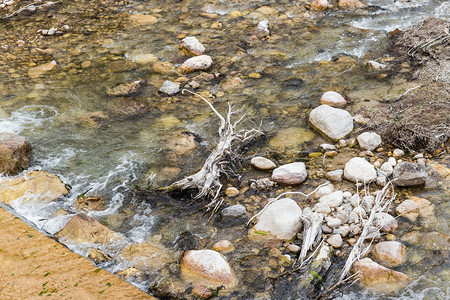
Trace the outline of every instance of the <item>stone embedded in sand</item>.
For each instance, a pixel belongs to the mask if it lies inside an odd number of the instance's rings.
[[[360,157],[356,157],[349,160],[346,164],[344,170],[344,177],[348,180],[354,182],[358,182],[367,183],[376,179],[377,177],[377,173],[373,165],[368,162],[365,158]]]
[[[393,175],[394,180],[395,178],[394,184],[398,186],[412,186],[425,184],[427,178],[427,174],[425,165],[408,162],[401,162],[394,168]]]
[[[196,285],[203,285],[215,288],[223,285],[227,289],[235,287],[238,281],[233,271],[228,263],[225,259],[219,252],[212,250],[189,250],[184,256],[181,261],[181,275],[183,279]]]
[[[167,95],[172,96],[178,93],[180,89],[180,85],[176,83],[166,80],[163,84],[159,90],[159,92],[163,93]]]
[[[205,51],[205,47],[199,42],[197,38],[190,36],[189,37],[185,37],[180,44],[180,48],[184,50],[189,54],[199,56],[197,55],[202,55]]]
[[[56,61],[51,61],[51,62],[34,67],[29,69],[28,72],[29,77],[34,78],[36,78],[50,71],[54,70],[58,68],[58,63],[57,65]]]
[[[266,232],[272,234],[275,238],[280,239],[289,240],[296,236],[302,226],[302,222],[301,218],[302,214],[302,210],[294,200],[288,198],[284,198],[276,201],[267,206],[261,214],[257,217],[258,221],[256,225],[252,228],[257,232]]]
[[[338,140],[343,138],[353,131],[353,121],[352,117],[348,111],[342,109],[334,108],[330,106],[324,104],[312,110],[309,116],[309,120],[312,126],[317,129],[326,136],[333,140]]]
[[[24,170],[28,168],[30,159],[32,154],[32,150],[30,142],[24,137],[11,133],[0,133],[0,174],[13,175],[17,174]]]
[[[228,253],[234,251],[235,249],[234,245],[229,241],[227,240],[220,240],[213,245],[212,250],[214,250],[223,253]]]
[[[375,259],[377,261],[381,264],[386,267],[396,267],[406,262],[407,256],[406,250],[406,246],[400,242],[394,241],[386,241],[378,243],[374,246],[371,252]]]
[[[152,71],[157,74],[170,75],[176,75],[177,73],[177,71],[175,67],[172,63],[163,61],[165,62],[155,62],[152,67]]]
[[[344,97],[340,94],[336,92],[332,91],[327,91],[329,92],[326,92],[321,96],[320,101],[321,104],[325,104],[334,107],[339,107],[343,106],[347,103]]]
[[[296,162],[294,163],[286,164],[274,169],[272,175],[271,180],[278,183],[283,184],[290,185],[294,185],[302,183],[307,177],[306,165],[302,162]]]
[[[367,287],[372,288],[379,291],[396,291],[402,288],[409,282],[410,278],[406,275],[400,272],[395,271],[382,266],[368,258],[364,258],[355,262],[352,266],[351,270],[354,274],[358,273],[356,276],[359,278],[361,283]]]
[[[165,265],[169,263],[174,262],[174,258],[170,254],[168,250],[161,245],[157,244],[141,243],[143,244],[130,244],[125,247],[120,251],[119,256],[125,260],[134,267],[143,270],[149,270],[154,271],[162,269]]]
[[[269,145],[273,148],[280,148],[284,149],[287,148],[291,148],[300,146],[306,142],[310,141],[316,136],[313,132],[304,128],[298,127],[290,127],[279,130],[276,135],[269,141]]]
[[[357,137],[357,139],[359,144],[362,149],[371,151],[376,149],[381,143],[381,138],[377,133],[371,132],[365,132],[361,134]]]
[[[120,234],[111,230],[94,219],[90,217],[85,214],[81,213],[74,216],[72,218],[64,227],[63,229],[55,234],[55,237],[62,239],[71,243],[88,243],[92,244],[96,243],[103,244],[107,244],[118,240],[122,238]]]
[[[37,201],[43,203],[49,203],[65,195],[69,192],[65,185],[58,176],[44,171],[27,171],[16,177],[5,178],[0,181],[0,201],[10,205],[15,200],[20,198],[20,201],[25,202]]]
[[[182,64],[181,69],[182,71],[186,73],[190,73],[199,70],[206,70],[210,68],[212,64],[212,59],[210,56],[206,55],[201,55],[199,56],[193,57],[188,59]]]

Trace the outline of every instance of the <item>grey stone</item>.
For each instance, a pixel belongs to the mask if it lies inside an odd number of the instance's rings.
[[[197,38],[189,36],[190,37],[185,37],[182,41],[180,45],[181,48],[185,48],[187,50],[191,53],[195,55],[202,55],[205,51],[205,47],[199,42]]]
[[[394,180],[395,178],[394,184],[398,186],[412,186],[425,184],[427,178],[427,174],[426,170],[425,165],[412,163],[408,162],[401,162],[394,168],[393,175]]]
[[[166,80],[163,84],[161,88],[160,87],[159,92],[163,93],[167,95],[172,96],[178,93],[180,89],[180,85],[176,83]]]
[[[329,194],[321,197],[319,200],[319,202],[327,205],[331,208],[337,207],[342,204],[343,200],[343,192],[341,191],[336,191],[334,192]]]
[[[326,178],[333,181],[338,182],[342,181],[343,179],[344,170],[342,169],[338,169],[336,170],[330,171],[325,174]]]
[[[340,234],[334,234],[327,239],[327,243],[329,244],[334,248],[338,248],[342,247],[343,242],[342,238]]]
[[[240,204],[236,204],[223,209],[221,212],[222,219],[223,218],[231,218],[242,217],[246,217],[247,212],[245,206],[244,206]]]
[[[396,149],[393,151],[393,155],[395,158],[399,158],[403,156],[404,156],[404,151],[400,149]]]
[[[365,159],[360,157],[356,157],[349,160],[346,164],[344,170],[344,177],[348,180],[355,182],[367,183],[376,179],[377,173],[373,165],[372,165]]]
[[[318,147],[321,149],[325,151],[333,151],[337,150],[337,149],[334,145],[330,144],[322,144]]]
[[[251,159],[251,165],[256,168],[262,170],[271,170],[275,168],[277,168],[276,167],[275,163],[268,159],[263,157],[255,157]]]
[[[212,64],[212,59],[210,56],[206,55],[202,55],[194,57],[188,59],[182,64],[181,69],[186,73],[188,73],[199,70],[206,70],[210,68]]]
[[[381,231],[385,232],[389,232],[391,233],[395,231],[398,227],[398,223],[396,219],[392,216],[387,213],[381,212],[376,217],[374,222],[376,226],[381,228]]]
[[[332,91],[327,91],[329,92],[326,92],[321,96],[320,101],[321,104],[325,104],[333,107],[337,107],[344,106],[346,103],[346,101],[344,97],[340,94],[336,92]]]
[[[393,171],[393,167],[391,163],[387,162],[386,162],[382,164],[380,169],[388,176],[392,175]]]
[[[357,139],[359,144],[362,149],[371,151],[377,148],[381,143],[381,138],[377,133],[371,132],[365,132],[361,134],[357,137]]]
[[[342,221],[338,218],[331,217],[327,217],[326,219],[327,223],[327,226],[331,228],[337,228],[341,226],[342,225]]]
[[[312,125],[325,135],[331,139],[336,141],[343,138],[353,131],[353,120],[349,112],[345,110],[334,108],[327,105],[322,105],[312,110],[309,116],[309,120]]]
[[[307,177],[306,165],[302,162],[296,162],[284,165],[283,165],[273,170],[271,180],[281,184],[294,185],[302,183]]]
[[[315,212],[320,213],[327,215],[332,212],[329,206],[323,203],[316,203],[313,209]]]

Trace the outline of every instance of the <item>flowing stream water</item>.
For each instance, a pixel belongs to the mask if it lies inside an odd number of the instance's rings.
[[[104,26],[91,10],[83,11],[85,6],[58,4],[59,11],[49,19],[38,15],[0,22],[0,32],[10,35],[21,31],[20,27],[30,27],[36,30],[69,24],[73,31],[60,37],[42,37],[29,42],[30,47],[55,48],[54,58],[61,68],[38,78],[28,78],[26,69],[49,60],[22,50],[23,59],[9,58],[3,54],[4,61],[0,68],[0,131],[19,134],[28,138],[34,148],[30,169],[42,169],[59,175],[72,188],[67,200],[46,205],[12,203],[14,209],[49,234],[57,233],[73,215],[75,202],[79,194],[102,195],[107,205],[107,210],[88,213],[111,228],[124,234],[129,242],[142,242],[156,234],[156,225],[163,217],[146,202],[134,203],[132,190],[134,185],[145,185],[150,172],[158,173],[165,165],[167,135],[178,130],[189,130],[202,138],[201,148],[180,159],[181,176],[195,171],[202,163],[216,139],[218,122],[207,106],[194,97],[183,95],[167,98],[156,92],[165,78],[173,80],[180,76],[155,74],[148,65],[139,63],[140,56],[151,54],[161,61],[169,61],[178,66],[184,59],[178,52],[179,34],[199,37],[214,60],[213,71],[242,79],[244,83],[232,90],[214,83],[207,86],[219,111],[224,112],[228,102],[243,108],[254,124],[262,124],[261,129],[271,133],[290,127],[302,128],[308,139],[298,145],[301,149],[322,139],[306,124],[305,111],[317,105],[317,100],[323,91],[334,90],[347,94],[360,91],[384,89],[387,78],[369,74],[362,61],[381,57],[388,47],[388,32],[397,29],[405,29],[429,16],[450,19],[450,1],[413,1],[370,0],[368,9],[349,12],[335,9],[325,14],[299,11],[297,3],[290,1],[224,1],[165,1],[131,2],[122,6]],[[143,77],[150,85],[136,98],[149,104],[150,110],[144,115],[127,119],[108,118],[97,124],[85,124],[82,119],[89,113],[105,110],[111,99],[105,92],[109,87]],[[435,272],[416,271],[422,273],[397,299],[435,299],[448,297],[448,272],[445,268]],[[264,18],[268,18],[271,34],[279,38],[249,45],[243,42],[252,34],[251,28]],[[151,26],[133,26],[123,20],[124,13],[153,13],[159,21]],[[247,77],[251,73],[262,73],[268,66],[282,66],[284,71],[258,79]],[[369,296],[361,292],[350,291],[343,299],[354,299]],[[197,15],[200,11],[217,14],[216,21]],[[266,15],[255,9],[264,5],[271,6],[272,14]],[[76,251],[86,256],[84,245],[68,245]],[[233,11],[241,11],[243,16],[234,20],[228,16]],[[210,24],[221,21],[223,28],[211,29]],[[196,228],[197,234],[209,236],[208,230]],[[69,211],[67,215],[54,215],[60,208]],[[90,19],[82,25],[76,24],[86,16]],[[113,272],[121,267],[116,265],[106,267]],[[340,63],[338,57],[352,57]],[[260,151],[274,151],[267,147]],[[17,39],[27,39],[18,34]]]

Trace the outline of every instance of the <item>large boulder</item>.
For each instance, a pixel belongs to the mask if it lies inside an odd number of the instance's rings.
[[[367,183],[376,179],[377,177],[377,173],[375,169],[366,159],[360,157],[356,157],[349,160],[346,164],[344,170],[344,177],[348,180],[355,182],[365,182]]]
[[[5,178],[0,181],[0,201],[6,204],[11,204],[14,200],[19,199],[23,202],[28,202],[35,201],[43,203],[49,203],[65,195],[69,192],[65,185],[58,176],[44,171],[28,171],[16,177]]]
[[[394,184],[398,186],[413,186],[425,184],[427,177],[427,173],[425,167],[425,165],[408,162],[402,162],[395,166],[393,173]]]
[[[372,254],[375,260],[381,264],[386,267],[396,267],[404,263],[407,259],[406,246],[400,242],[394,241],[385,241],[379,243],[374,246],[372,250]]]
[[[351,270],[359,279],[361,283],[368,287],[376,290],[382,292],[392,291],[396,291],[404,287],[410,280],[408,276],[400,272],[395,271],[382,266],[378,263],[374,262],[369,258],[365,258],[355,262],[352,266]]]
[[[317,129],[326,136],[333,140],[338,140],[343,138],[353,131],[353,121],[352,117],[348,111],[342,109],[334,108],[324,104],[312,110],[309,116],[309,120],[313,127]]]
[[[232,269],[226,260],[219,252],[212,250],[189,250],[184,256],[181,261],[181,274],[183,279],[196,285],[202,285],[209,286],[213,288],[216,288],[223,285],[227,289],[235,287],[238,281]]]
[[[29,164],[29,159],[31,158],[32,150],[30,142],[25,138],[15,134],[9,133],[0,133],[0,174],[2,173],[8,175],[15,175],[28,168]]]
[[[127,261],[127,264],[131,264],[135,268],[143,270],[156,271],[161,269],[167,264],[175,261],[173,257],[170,254],[168,250],[161,245],[155,244],[143,243],[141,244],[130,244],[125,247],[120,251],[119,256]]]
[[[258,221],[252,229],[257,232],[269,233],[278,239],[290,240],[299,232],[302,226],[302,222],[301,218],[302,214],[302,210],[294,200],[288,198],[284,198],[273,202],[266,207],[261,214],[257,217]]]
[[[58,239],[62,239],[70,243],[88,243],[92,244],[96,243],[103,244],[107,244],[122,239],[121,235],[111,230],[94,219],[85,214],[81,213],[74,216],[71,219],[63,228],[63,229],[55,234]]]
[[[281,184],[294,185],[302,183],[307,177],[306,165],[302,162],[296,162],[284,165],[283,165],[273,170],[271,180]]]

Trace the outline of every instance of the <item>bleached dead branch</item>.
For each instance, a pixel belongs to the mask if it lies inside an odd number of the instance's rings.
[[[319,213],[313,212],[309,207],[304,209],[302,216],[303,226],[303,239],[301,251],[298,259],[302,264],[305,259],[307,254],[311,249],[319,238],[320,238],[322,233],[322,228],[321,230],[323,219],[323,215]]]
[[[207,158],[201,170],[196,173],[178,181],[172,184],[168,189],[178,189],[182,190],[189,189],[198,189],[198,194],[193,198],[197,199],[205,196],[209,196],[213,197],[211,201],[206,207],[210,209],[216,205],[219,194],[222,188],[220,181],[221,174],[230,175],[230,159],[236,156],[237,142],[243,143],[262,133],[258,129],[254,129],[247,131],[240,131],[236,132],[235,128],[239,122],[243,120],[245,114],[240,117],[235,123],[231,123],[231,116],[235,113],[232,106],[228,103],[228,112],[226,117],[222,116],[207,99],[198,94],[188,90],[182,90],[182,93],[188,92],[199,97],[206,102],[220,120],[219,135],[219,141],[216,147]]]

